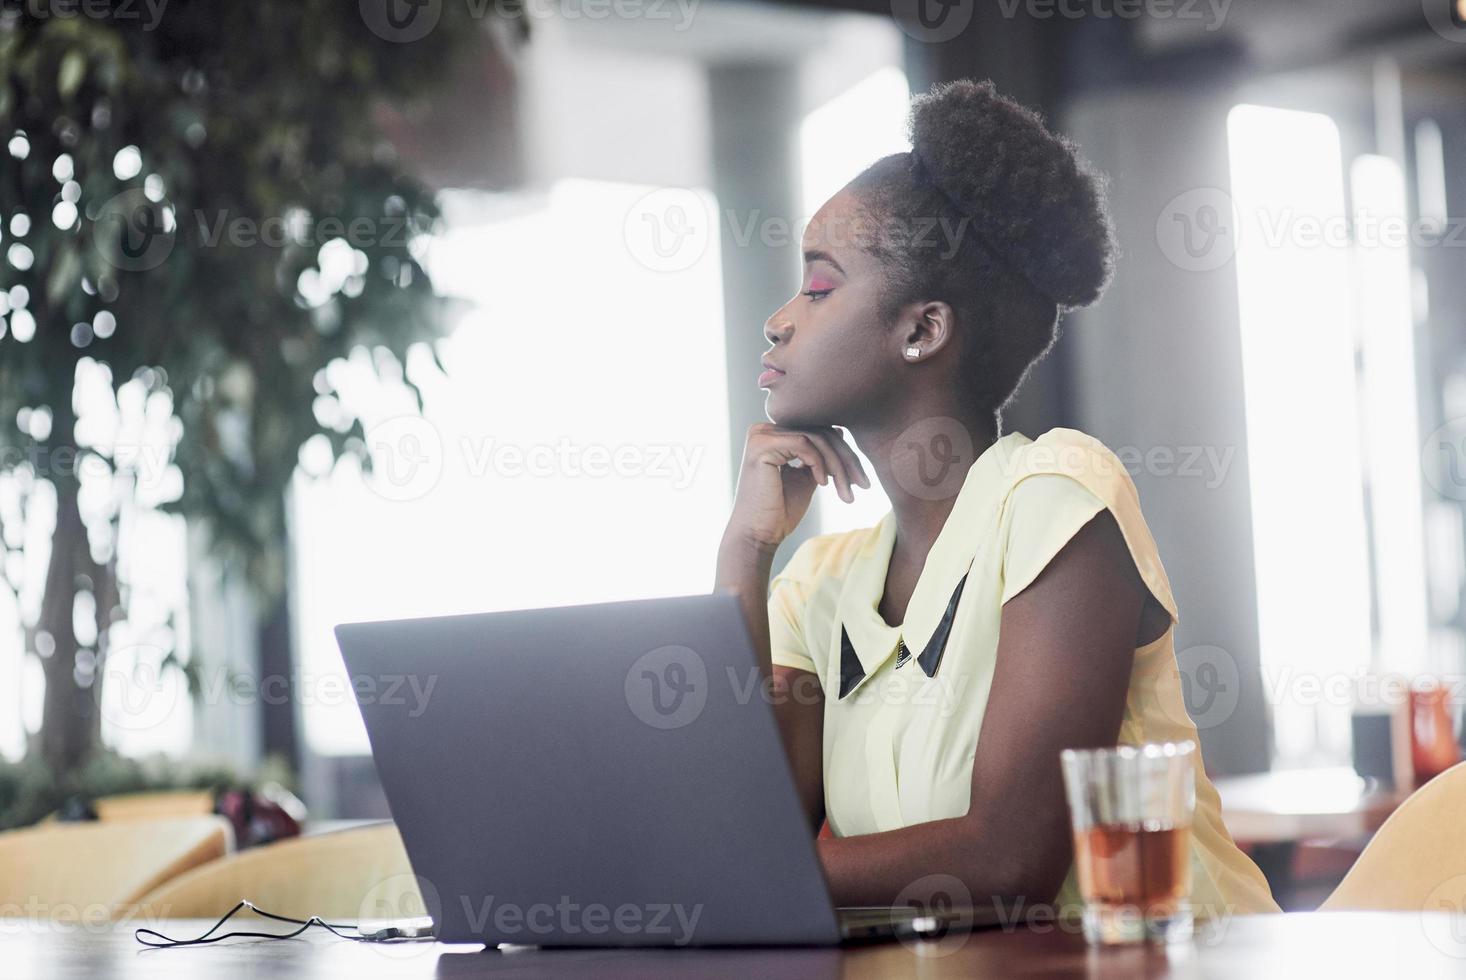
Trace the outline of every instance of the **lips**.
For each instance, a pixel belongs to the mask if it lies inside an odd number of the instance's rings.
[[[785,372],[775,366],[767,359],[763,359],[761,363],[764,370],[759,376],[758,381],[758,386],[763,389],[784,376]]]

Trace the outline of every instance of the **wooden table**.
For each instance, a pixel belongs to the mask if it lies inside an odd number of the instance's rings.
[[[1250,776],[1218,778],[1214,782],[1222,801],[1223,819],[1238,843],[1295,843],[1302,840],[1355,838],[1371,835],[1409,794],[1364,781],[1350,767],[1270,772]]]
[[[1273,888],[1276,897],[1286,899],[1293,889],[1293,862],[1298,843],[1306,841],[1362,841],[1370,837],[1410,794],[1361,779],[1351,767],[1275,771],[1213,780],[1221,799],[1223,819],[1235,840],[1247,848]]]
[[[763,978],[1014,977],[1300,977],[1409,976],[1413,978],[1466,975],[1466,916],[1443,914],[1337,912],[1238,917],[1204,926],[1192,942],[1171,947],[1090,949],[1073,929],[1056,927],[993,929],[928,944],[886,944],[845,949],[495,950],[424,943],[385,947],[344,941],[316,931],[296,941],[234,940],[210,947],[150,950],[136,944],[130,927],[59,924],[24,919],[0,920],[0,976],[54,980],[87,977],[144,977],[150,980],[261,977],[400,977],[467,978],[496,976],[641,977],[662,976]],[[196,936],[212,923],[173,920],[153,925],[170,936]]]

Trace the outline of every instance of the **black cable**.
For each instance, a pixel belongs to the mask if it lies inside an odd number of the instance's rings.
[[[172,939],[152,929],[142,928],[135,930],[135,938],[139,943],[154,948],[168,948],[211,944],[230,938],[286,939],[296,938],[313,926],[319,926],[341,939],[362,942],[380,942],[432,938],[430,933],[422,933],[411,928],[387,927],[365,935],[357,925],[327,923],[317,915],[304,920],[282,916],[262,910],[244,898],[204,933],[196,939]],[[231,932],[213,936],[214,932],[242,909],[247,909],[262,917],[301,926],[294,931],[287,933]],[[358,935],[350,935],[340,930],[355,930]]]

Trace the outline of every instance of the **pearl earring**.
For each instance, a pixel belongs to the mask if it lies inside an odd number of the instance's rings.
[[[905,352],[907,357],[914,359],[919,357],[921,353],[920,347],[912,346],[907,347]]]

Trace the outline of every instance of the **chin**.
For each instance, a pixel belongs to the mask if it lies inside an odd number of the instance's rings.
[[[766,398],[765,413],[768,419],[775,424],[787,428],[821,428],[836,424],[833,420],[834,413],[828,412],[819,407],[800,403],[798,399],[789,397],[793,393],[769,390]]]

